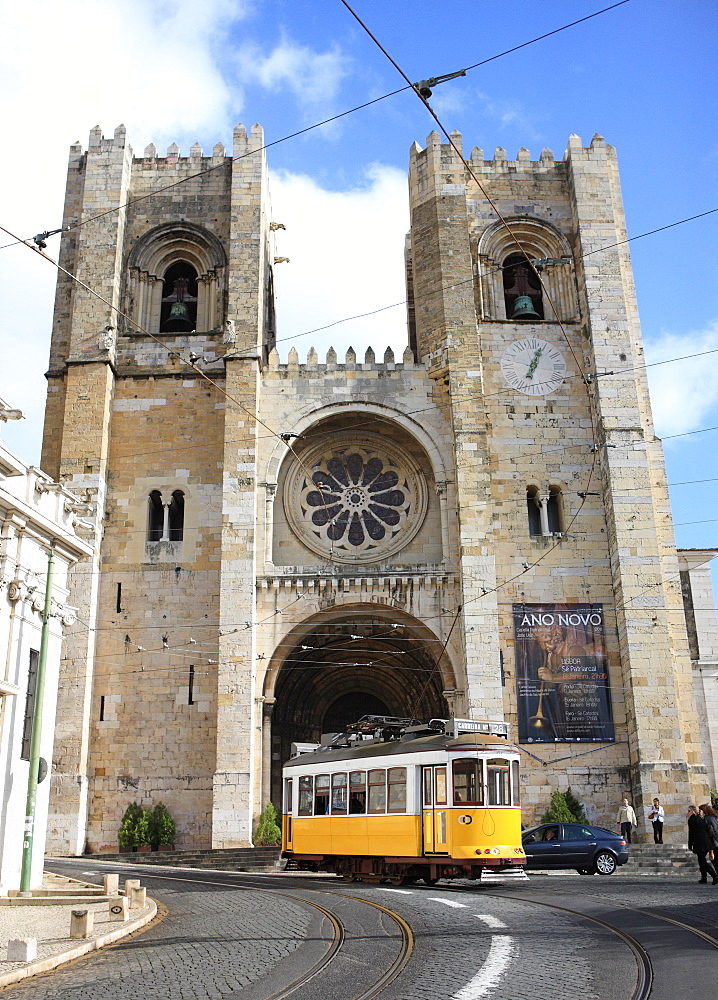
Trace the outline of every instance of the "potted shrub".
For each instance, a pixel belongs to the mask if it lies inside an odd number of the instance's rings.
[[[154,806],[151,816],[151,844],[153,849],[159,851],[173,850],[176,831],[176,825],[164,803],[160,802]]]
[[[254,838],[255,845],[260,846],[278,846],[281,842],[281,830],[278,824],[278,814],[273,804],[270,801],[260,815]]]
[[[136,829],[138,821],[142,816],[143,810],[139,803],[134,802],[129,804],[123,816],[118,833],[118,842],[120,851],[135,850],[137,845],[136,836]]]
[[[137,852],[144,853],[151,851],[151,814],[150,810],[146,808],[142,808],[135,825],[135,843]]]

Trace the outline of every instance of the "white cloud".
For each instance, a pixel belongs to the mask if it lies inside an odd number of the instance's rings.
[[[371,345],[379,359],[390,345],[399,359],[407,343],[404,274],[404,240],[408,227],[408,202],[405,172],[375,163],[367,172],[365,186],[349,191],[328,191],[307,176],[278,172],[271,177],[273,218],[286,224],[288,230],[277,232],[276,253],[290,258],[290,263],[276,266],[275,275],[280,340],[326,325],[342,318],[369,312],[400,301],[401,305],[366,318],[335,326],[328,330],[279,344],[282,357],[294,345],[303,360],[312,345],[322,354],[333,345],[340,355],[352,345],[360,356]]]
[[[32,5],[4,4],[0,16],[3,57],[0,63],[5,151],[0,163],[0,189],[4,194],[0,223],[24,237],[61,225],[68,145],[77,138],[85,144],[90,127],[99,122],[109,136],[120,122],[125,123],[136,151],[141,152],[147,142],[154,141],[160,151],[176,139],[185,153],[196,138],[230,136],[240,110],[240,92],[232,89],[223,76],[219,62],[220,45],[231,28],[249,9],[249,3],[240,0],[102,0],[38,0]],[[44,371],[48,353],[55,279],[55,270],[22,247],[0,251],[3,363],[0,367],[0,395],[27,413],[28,420],[4,427],[5,444],[36,462],[45,391]],[[57,252],[59,237],[50,242],[49,251]],[[0,246],[9,240],[0,232]]]
[[[258,46],[248,44],[239,51],[238,60],[243,81],[254,81],[271,92],[292,92],[307,120],[330,114],[342,81],[348,75],[348,59],[336,45],[324,52],[317,52],[284,36],[281,41],[266,57]]]
[[[660,437],[683,433],[718,423],[718,352],[647,368],[656,431]],[[645,342],[646,358],[649,364],[718,350],[718,319],[703,330],[681,334],[664,331],[659,338]]]

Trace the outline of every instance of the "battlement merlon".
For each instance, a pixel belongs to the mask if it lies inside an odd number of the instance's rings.
[[[594,136],[589,147],[583,147],[580,137],[573,133],[569,138],[563,161],[556,161],[552,151],[545,146],[537,160],[532,159],[530,151],[525,147],[519,149],[515,159],[509,159],[503,147],[496,147],[493,159],[486,159],[482,148],[474,147],[467,161],[475,174],[488,176],[500,174],[547,173],[552,171],[564,174],[569,161],[583,161],[598,164],[615,157],[615,151],[598,133]],[[428,197],[433,197],[435,193],[448,183],[456,185],[465,184],[470,178],[464,162],[458,155],[457,150],[463,153],[463,137],[457,130],[451,133],[452,144],[443,142],[439,133],[433,130],[427,137],[424,149],[415,141],[410,148],[410,187],[413,204],[419,204]],[[451,174],[451,182],[446,178]]]

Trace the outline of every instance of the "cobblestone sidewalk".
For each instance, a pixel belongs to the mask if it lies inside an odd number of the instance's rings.
[[[157,915],[157,904],[148,898],[144,909],[130,909],[127,922],[113,917],[107,900],[69,901],[58,898],[56,902],[34,904],[20,903],[0,906],[0,989],[31,975],[46,971],[128,935],[150,922]],[[9,939],[33,938],[37,940],[37,958],[30,962],[7,962],[7,948]],[[80,940],[70,938],[71,911],[77,909],[93,912],[94,926],[92,937]],[[58,878],[51,875],[47,887],[58,888]],[[82,894],[82,886],[78,885],[78,896]],[[65,886],[73,884],[65,880]]]

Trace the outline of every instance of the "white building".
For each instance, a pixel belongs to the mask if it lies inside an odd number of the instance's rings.
[[[66,629],[82,627],[67,601],[67,569],[92,551],[90,545],[75,533],[83,527],[78,521],[83,505],[42,471],[24,464],[0,443],[0,783],[3,789],[0,816],[0,895],[19,887],[28,776],[30,741],[45,594],[46,575],[50,545],[55,544],[55,562],[43,705],[41,755],[47,763],[48,774],[38,786],[32,862],[32,886],[41,882],[45,843],[54,729],[63,634]],[[0,423],[23,416],[0,400]]]

